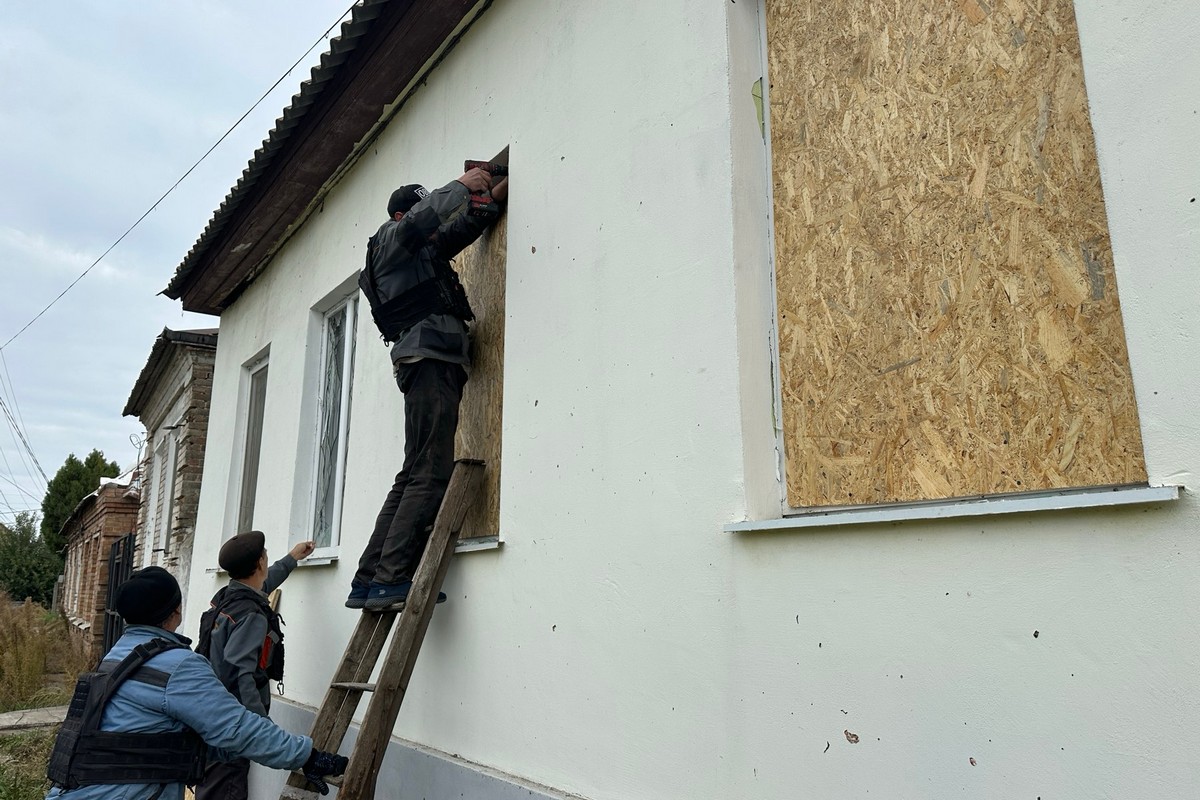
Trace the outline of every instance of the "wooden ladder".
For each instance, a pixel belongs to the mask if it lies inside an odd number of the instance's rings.
[[[337,753],[364,692],[372,694],[344,777],[327,779],[330,785],[339,786],[338,800],[373,800],[376,779],[422,643],[468,509],[480,491],[484,464],[480,460],[458,459],[403,610],[363,611],[314,721],[310,735],[316,749]],[[280,800],[309,800],[319,796],[299,772],[291,773]],[[401,620],[375,684],[368,682],[396,619]]]

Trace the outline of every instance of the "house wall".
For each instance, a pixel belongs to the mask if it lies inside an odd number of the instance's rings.
[[[65,532],[68,544],[64,570],[64,583],[68,588],[64,601],[64,613],[69,623],[70,635],[83,645],[88,656],[95,662],[103,655],[102,651],[110,549],[113,543],[135,529],[137,515],[137,500],[126,496],[127,485],[109,483],[100,487],[98,497],[68,522]]]
[[[494,5],[279,255],[222,317],[199,524],[194,558],[214,563],[235,454],[241,366],[269,346],[271,363],[256,520],[276,558],[299,530],[293,469],[314,434],[301,420],[311,308],[355,271],[392,187],[415,179],[433,185],[458,174],[461,161],[512,145],[500,549],[456,557],[395,730],[403,739],[588,798],[997,797],[1188,796],[1194,787],[1200,638],[1185,615],[1200,599],[1199,511],[1192,497],[1164,506],[744,535],[722,533],[726,522],[777,515],[781,496],[773,417],[767,155],[750,91],[763,69],[757,4],[503,2]],[[1169,3],[1147,4],[1134,19],[1113,0],[1097,0],[1076,9],[1151,484],[1194,486],[1200,428],[1190,403],[1200,384],[1188,344],[1200,331],[1193,306],[1200,289],[1194,136],[1200,11]],[[288,702],[318,704],[354,619],[340,604],[402,451],[401,399],[375,332],[362,323],[358,341],[340,561],[299,571],[282,588],[289,649]],[[191,592],[215,592],[218,576],[196,570]],[[423,797],[459,796],[453,781]],[[200,609],[193,603],[184,632],[194,632]]]
[[[163,566],[171,571],[180,582],[186,610],[192,556],[208,427],[215,350],[174,344],[171,349],[168,364],[143,407],[139,418],[147,432],[141,465],[141,499],[138,516],[138,545],[141,564]],[[154,510],[159,507],[165,487],[157,481],[159,444],[168,437],[174,439],[172,497],[168,534],[171,540],[164,555],[161,542],[155,540],[158,524]],[[169,443],[165,453],[171,454]]]

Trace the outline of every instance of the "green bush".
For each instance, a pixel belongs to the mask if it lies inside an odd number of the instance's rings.
[[[32,513],[24,512],[19,514],[11,527],[0,525],[0,590],[17,599],[31,598],[36,602],[46,606],[50,605],[54,584],[62,569],[62,561],[38,534],[36,517]]]

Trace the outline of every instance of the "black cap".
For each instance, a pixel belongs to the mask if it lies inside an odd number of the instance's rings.
[[[115,600],[115,608],[127,624],[140,624],[157,625],[167,619],[181,604],[181,592],[177,580],[166,570],[157,566],[150,566],[134,572],[118,587]]]
[[[387,208],[389,218],[398,212],[407,213],[409,209],[421,200],[429,197],[429,192],[419,184],[409,184],[394,191],[390,196]]]
[[[265,534],[260,531],[250,531],[238,534],[225,542],[220,549],[218,557],[219,566],[235,579],[246,578],[254,573],[265,549]]]

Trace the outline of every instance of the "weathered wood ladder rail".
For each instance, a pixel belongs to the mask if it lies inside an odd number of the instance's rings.
[[[344,776],[327,780],[331,785],[339,786],[339,800],[373,800],[378,773],[396,720],[443,581],[470,504],[478,497],[483,477],[483,461],[463,459],[457,462],[403,611],[362,612],[312,726],[311,734],[315,748],[336,753],[341,744],[364,692],[372,694]],[[281,795],[281,800],[309,800],[318,796],[300,773],[292,773]],[[377,684],[368,682],[396,619],[401,620],[380,672]]]

